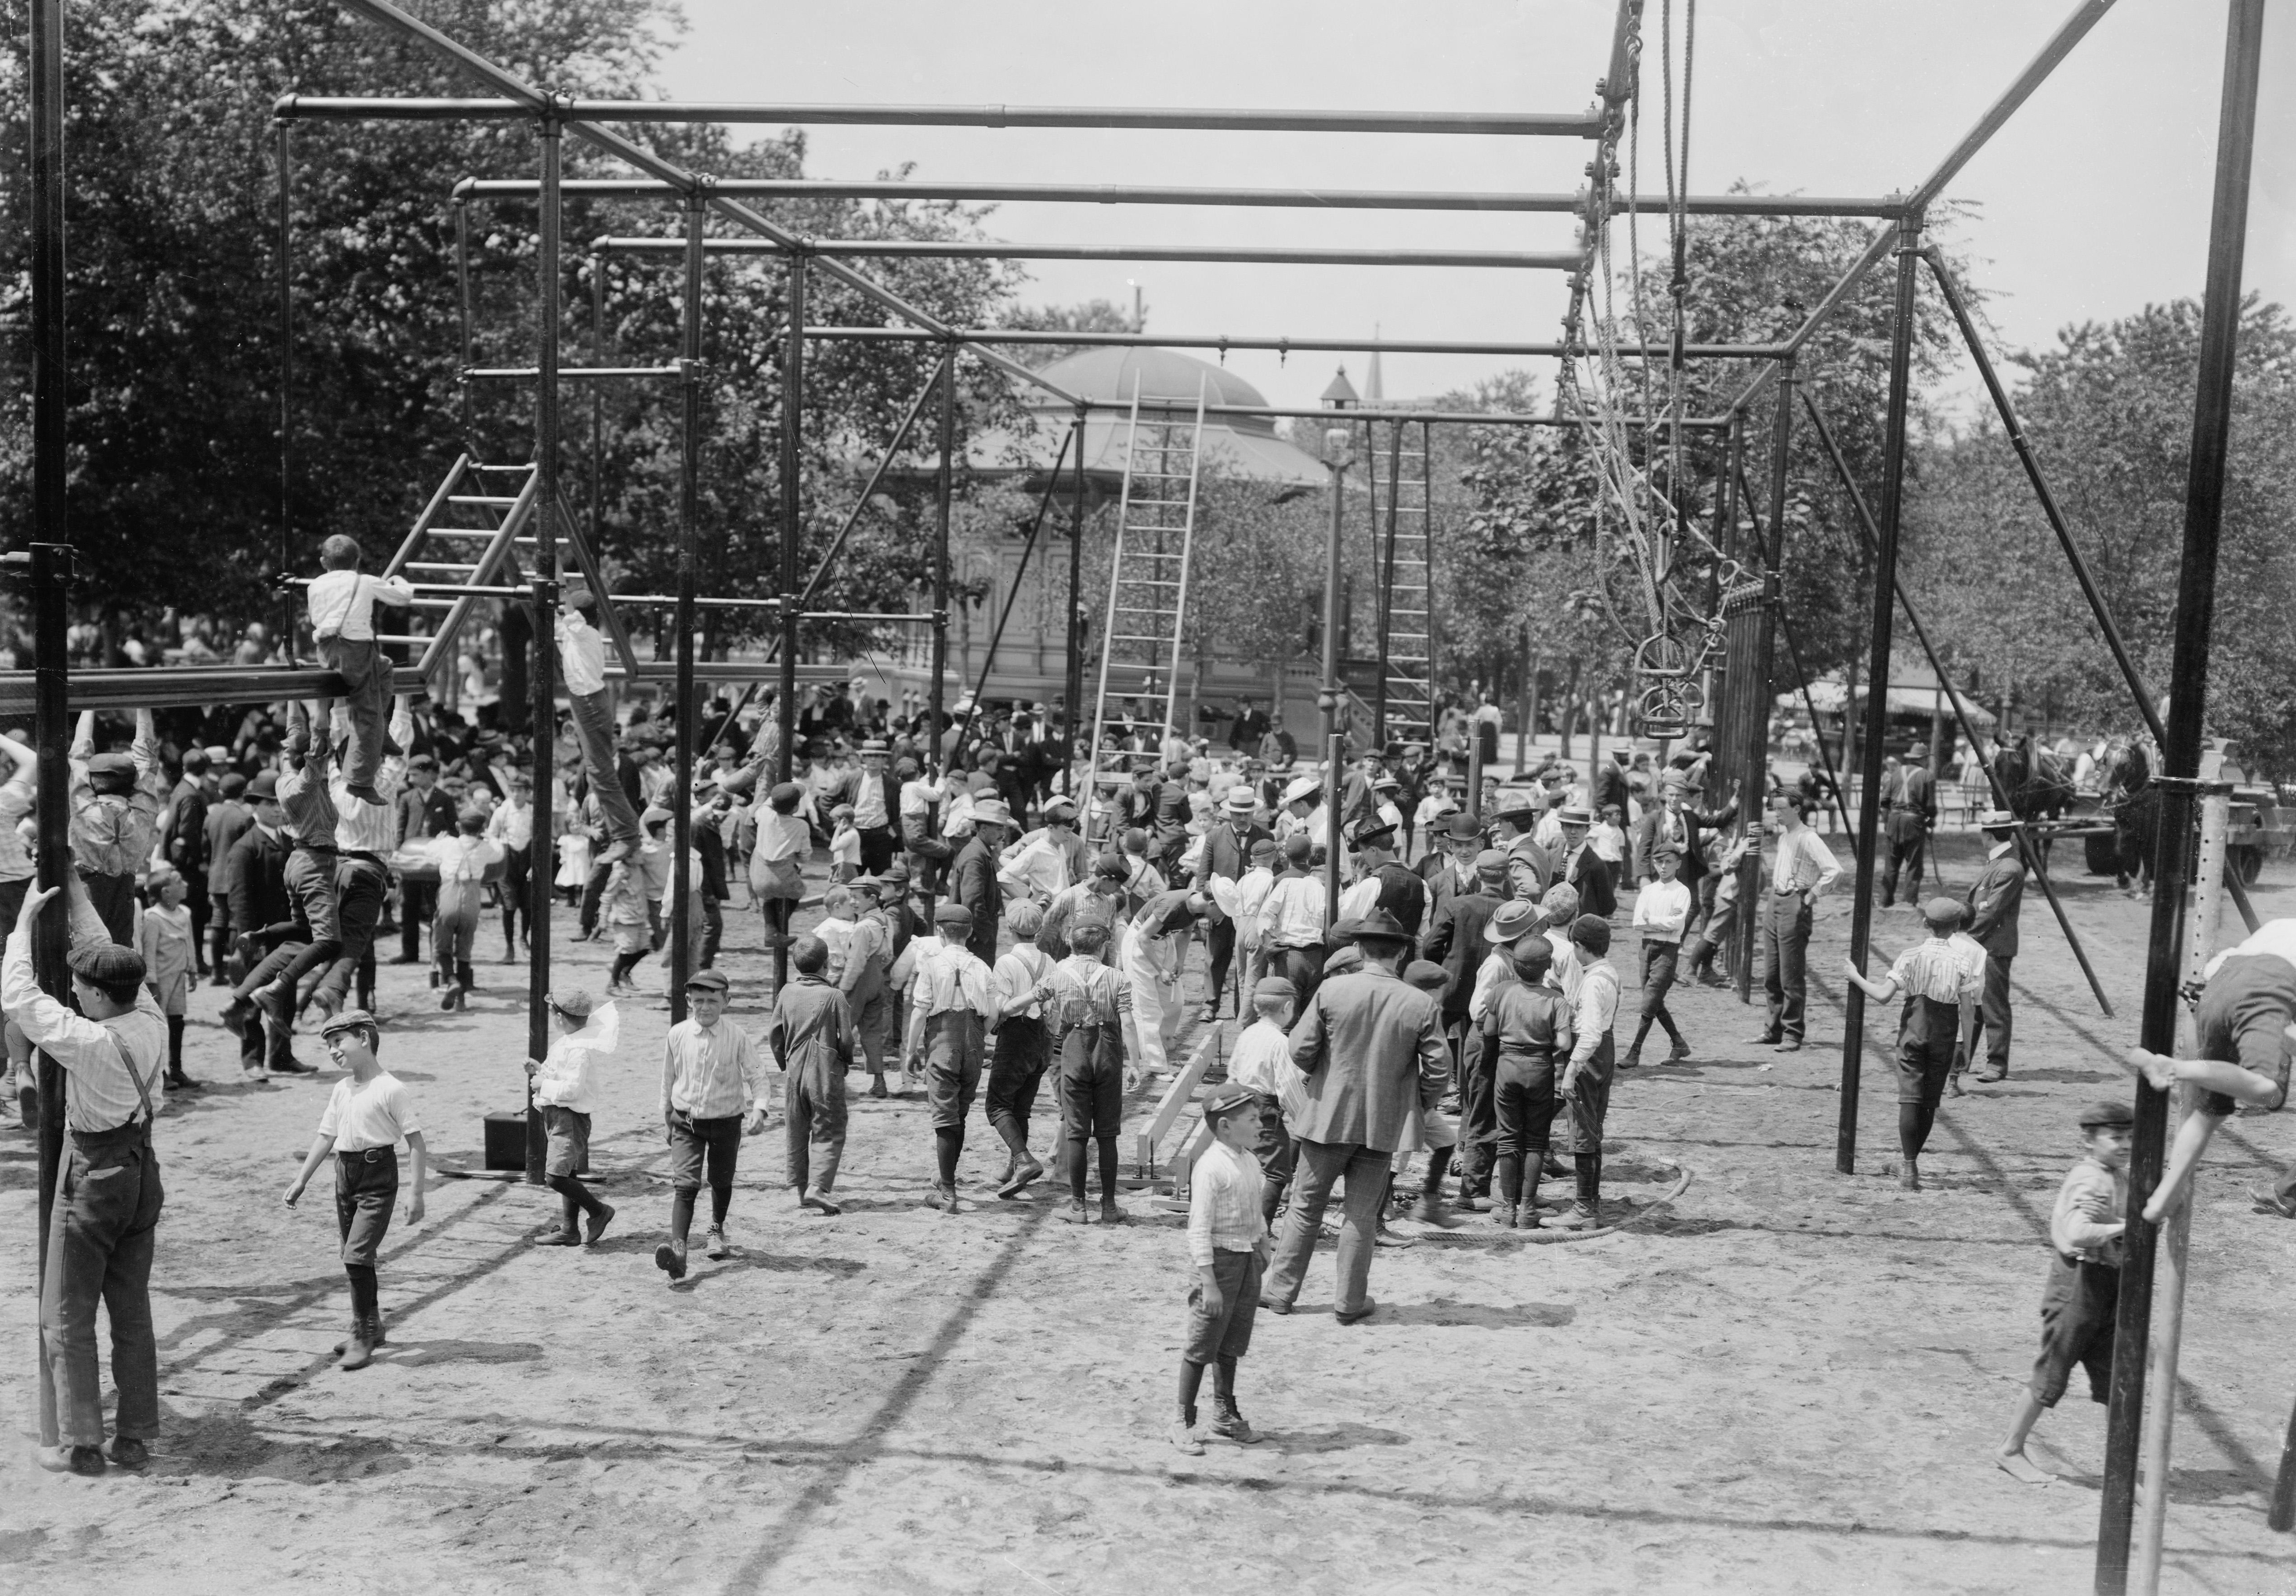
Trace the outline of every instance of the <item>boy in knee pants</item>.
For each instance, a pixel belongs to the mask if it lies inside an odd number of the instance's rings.
[[[1258,1134],[1258,1094],[1248,1087],[1232,1084],[1206,1099],[1202,1115],[1216,1141],[1197,1163],[1191,1179],[1188,1247],[1196,1278],[1190,1293],[1190,1328],[1178,1380],[1178,1414],[1168,1434],[1173,1446],[1188,1455],[1201,1455],[1204,1445],[1194,1432],[1201,1379],[1208,1365],[1215,1369],[1215,1412],[1210,1431],[1224,1439],[1249,1445],[1260,1438],[1235,1405],[1237,1361],[1248,1352],[1271,1245],[1262,1211],[1263,1175],[1250,1149]]]
[[[562,1197],[563,1223],[537,1237],[537,1244],[550,1246],[593,1245],[598,1240],[617,1211],[590,1192],[579,1177],[586,1165],[595,1090],[594,1071],[598,1060],[619,1046],[619,1016],[611,1002],[594,1009],[587,993],[577,991],[545,998],[557,1035],[544,1060],[527,1060],[526,1068],[547,1136],[545,1183]]]
[[[725,1019],[730,985],[722,971],[698,970],[685,982],[690,1018],[671,1027],[664,1041],[661,1107],[671,1151],[672,1206],[670,1237],[656,1248],[655,1262],[676,1283],[686,1274],[688,1240],[697,1197],[706,1174],[713,1207],[704,1249],[711,1258],[723,1258],[732,1252],[725,1233],[742,1136],[761,1133],[766,1122],[761,1059],[745,1032]]]
[[[1126,1215],[1116,1202],[1117,1145],[1123,1089],[1125,1021],[1130,1014],[1131,989],[1125,978],[1100,961],[1107,941],[1107,928],[1088,919],[1073,925],[1068,936],[1072,952],[1053,971],[1048,1008],[1053,1049],[1061,1062],[1060,1087],[1066,1167],[1072,1201],[1062,1215],[1066,1223],[1085,1224],[1087,1147],[1097,1144],[1101,1187],[1100,1222],[1121,1223]]]

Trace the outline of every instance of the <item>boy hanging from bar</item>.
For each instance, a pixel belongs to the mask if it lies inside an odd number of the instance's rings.
[[[555,626],[562,683],[570,701],[577,736],[584,751],[590,790],[595,798],[607,835],[607,845],[595,862],[600,867],[614,863],[637,847],[641,832],[638,812],[620,782],[617,756],[614,703],[605,678],[605,641],[594,626],[599,602],[587,586],[577,582],[563,593]]]
[[[348,725],[348,747],[343,763],[348,793],[370,805],[386,802],[375,783],[385,757],[394,750],[385,731],[393,686],[393,665],[378,642],[373,621],[376,602],[403,610],[412,602],[412,588],[404,577],[375,577],[359,571],[364,552],[355,539],[340,534],[324,538],[319,552],[324,570],[306,592],[309,617],[320,663],[344,677]]]
[[[129,753],[94,753],[95,712],[83,711],[68,757],[71,773],[70,834],[73,863],[111,941],[124,947],[135,945],[135,879],[151,857],[168,791],[152,710],[144,708],[135,711],[135,733]]]
[[[1902,992],[1905,996],[1898,1042],[1900,1166],[1898,1183],[1903,1190],[1921,1191],[1918,1161],[1931,1131],[1953,1066],[1958,1038],[1973,1015],[1983,989],[1982,977],[1951,941],[1962,921],[1962,903],[1939,896],[1921,905],[1929,935],[1924,941],[1901,954],[1881,982],[1869,979],[1851,960],[1843,962],[1846,976],[1878,1003],[1884,1003]]]
[[[2145,1205],[2143,1218],[2156,1224],[2174,1210],[2217,1128],[2242,1104],[2276,1112],[2286,1103],[2296,1022],[2296,918],[2267,921],[2242,944],[2211,960],[2194,1014],[2198,1058],[2174,1059],[2134,1047],[2124,1056],[2157,1090],[2171,1092],[2177,1082],[2190,1082],[2201,1090],[2199,1103],[2178,1127],[2164,1174]]]

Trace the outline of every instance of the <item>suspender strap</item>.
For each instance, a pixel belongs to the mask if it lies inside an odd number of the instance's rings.
[[[143,1123],[147,1128],[156,1116],[146,1079],[138,1074],[128,1053],[116,1034],[108,1032],[118,1057],[136,1089],[143,1110]],[[156,1066],[151,1078],[156,1082],[160,1070]]]

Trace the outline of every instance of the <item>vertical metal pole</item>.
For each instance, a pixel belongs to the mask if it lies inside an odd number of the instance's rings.
[[[465,373],[476,364],[474,359],[468,199],[459,194],[454,200],[455,212],[460,363],[457,377],[462,443],[464,452],[472,454],[472,385]]]
[[[793,770],[797,655],[800,621],[799,569],[802,541],[801,453],[804,402],[803,339],[808,283],[806,256],[798,252],[790,258],[787,284],[787,318],[784,328],[780,446],[780,520],[782,530],[778,585],[782,598],[779,692],[781,732],[776,781],[790,781]],[[777,994],[787,984],[789,951],[786,934],[775,945],[774,989]],[[784,931],[793,905],[783,910]]]
[[[2234,0],[2230,7],[2196,396],[2171,672],[2150,940],[2139,1045],[2162,1054],[2174,1047],[2181,971],[2177,958],[2210,661],[2217,561],[2241,313],[2241,289],[2265,10],[2264,0]],[[2126,1588],[2158,1232],[2141,1215],[2162,1173],[2167,1095],[2138,1081],[2096,1560],[2095,1589],[2103,1596],[2120,1596]]]
[[[1075,790],[1077,750],[1076,727],[1081,712],[1083,667],[1080,602],[1081,541],[1085,525],[1086,502],[1086,444],[1089,410],[1079,405],[1074,424],[1078,444],[1073,505],[1063,689],[1067,702],[1062,755],[1071,799],[1080,803],[1080,825],[1088,827],[1089,814],[1081,806],[1089,801],[1090,792],[1079,798]]]
[[[1341,617],[1341,585],[1344,457],[1335,462],[1329,461],[1330,434],[1327,430],[1327,462],[1331,474],[1331,500],[1325,566],[1325,586],[1321,658],[1322,686],[1318,700],[1323,711],[1322,739],[1328,752],[1339,730],[1340,682],[1339,634]],[[1334,804],[1338,801],[1336,765],[1326,766],[1327,798]]]
[[[1759,826],[1767,802],[1769,725],[1776,618],[1781,602],[1784,510],[1790,460],[1792,404],[1797,377],[1794,358],[1790,355],[1779,363],[1776,402],[1771,440],[1768,526],[1759,557],[1764,594],[1754,618],[1752,648],[1746,663],[1748,678],[1740,683],[1734,700],[1742,715],[1740,756],[1744,762],[1742,801],[1754,806],[1748,823]],[[1754,952],[1759,939],[1757,918],[1770,912],[1759,849],[1750,848],[1740,864],[1740,902],[1749,912],[1741,915],[1736,979],[1741,1003],[1751,1003]],[[1750,536],[1763,536],[1758,527]]]
[[[1883,477],[1879,518],[1866,733],[1860,765],[1861,790],[1857,830],[1857,878],[1852,909],[1849,958],[1863,969],[1870,945],[1882,756],[1891,659],[1898,550],[1901,523],[1915,289],[1922,218],[1908,214],[1898,224],[1898,267],[1885,428]],[[1857,1104],[1862,1066],[1864,993],[1852,983],[1845,994],[1836,1166],[1841,1174],[1855,1173]]]
[[[592,559],[600,559],[603,459],[603,383],[594,380],[588,383],[590,404],[590,432],[587,477],[586,534]],[[593,320],[591,357],[594,367],[605,364],[604,256],[594,252],[591,255],[592,301]]]
[[[551,1044],[547,1003],[551,978],[552,853],[555,831],[554,812],[556,661],[554,627],[560,587],[546,568],[532,580],[532,602],[535,610],[529,685],[534,756],[532,790],[533,820],[528,885],[529,967],[528,1057],[542,1060]],[[527,1097],[528,1134],[526,1178],[530,1184],[542,1182],[546,1147],[529,1080]]]
[[[537,360],[541,380],[534,386],[534,461],[536,497],[542,509],[535,520],[536,536],[546,540],[535,549],[535,575],[552,584],[552,608],[536,619],[535,651],[539,655],[556,645],[556,585],[558,579],[558,342],[561,315],[558,248],[561,224],[559,201],[559,127],[556,119],[545,116],[538,129],[542,141],[542,218],[537,259]],[[549,1143],[542,1130],[542,1115],[529,1094],[526,1115],[526,1183],[540,1186]],[[550,1047],[550,1017],[545,1005],[530,1003],[527,1018],[527,1040],[537,1060]],[[537,752],[555,746],[555,692],[535,732]],[[547,931],[534,951],[535,980],[545,980],[550,966]],[[547,665],[535,673],[535,702],[541,705],[543,686],[552,680]],[[537,768],[534,778],[537,790],[547,772]]]
[[[2192,1215],[2197,1201],[2197,1176],[2194,1189],[2169,1217],[2158,1259],[2152,1333],[2141,1432],[2140,1469],[2131,1587],[2140,1596],[2152,1596],[2158,1591],[2169,1485],[2177,1380]],[[2226,874],[2225,866],[2230,805],[2230,783],[2209,784],[2202,796],[2198,862],[2194,877],[2194,904],[2187,929],[2183,980],[2197,986],[2217,949]],[[2197,1107],[2197,1090],[2188,1083],[2178,1084],[2168,1127],[2171,1134]]]
[[[949,534],[953,479],[955,346],[952,343],[944,348],[939,381],[939,464],[936,483],[936,517],[931,681],[929,686],[930,746],[927,750],[927,769],[931,779],[940,779],[944,765],[944,683],[947,670],[949,575]],[[926,914],[932,913],[935,895],[929,889],[925,895]]]
[[[67,525],[67,420],[63,22],[62,0],[31,0],[29,48],[31,307],[32,505],[38,863],[40,887],[61,887],[70,865],[66,614],[64,589],[72,567]],[[39,1101],[37,1290],[45,1290],[53,1201],[60,1181],[64,1124],[62,1070],[43,1052],[34,1066]],[[65,911],[60,901],[45,911],[33,939],[36,972],[45,991],[64,996]],[[54,1388],[44,1338],[36,1341],[41,1445],[60,1444]]]
[[[1327,736],[1325,749],[1327,776],[1324,796],[1326,819],[1325,836],[1326,856],[1324,869],[1326,928],[1337,924],[1340,893],[1339,875],[1342,847],[1340,790],[1336,774],[1343,757],[1344,734],[1335,732]]]
[[[279,482],[278,574],[283,577],[292,568],[291,508],[291,500],[293,375],[293,313],[291,254],[291,123],[281,121],[275,124],[277,174],[277,279],[280,337],[279,410],[278,414],[280,474]],[[291,667],[296,658],[296,616],[291,590],[282,587],[277,624],[283,657]]]
[[[1527,620],[1523,627],[1522,683],[1518,698],[1519,736],[1513,773],[1518,778],[1526,774],[1535,726],[1538,696],[1537,682],[1537,659],[1531,623]],[[1432,701],[1432,677],[1431,673],[1431,706]]]
[[[692,776],[695,749],[694,634],[701,414],[701,306],[704,205],[699,192],[687,195],[681,319],[679,480],[675,626],[673,851],[669,910],[669,1012],[674,1024],[686,1016],[685,984],[693,970],[689,906],[696,886],[692,871]],[[590,475],[596,476],[594,454]]]

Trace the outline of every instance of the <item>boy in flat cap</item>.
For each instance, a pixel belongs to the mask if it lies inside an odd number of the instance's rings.
[[[790,961],[796,978],[777,994],[767,1043],[779,1068],[790,1076],[785,1090],[786,1177],[802,1206],[832,1215],[842,1212],[832,1195],[848,1132],[845,1080],[856,1050],[855,1027],[843,994],[824,977],[830,949],[818,936],[800,935],[793,943]]]
[[[885,1049],[891,1028],[893,997],[890,986],[890,970],[895,955],[893,922],[883,900],[888,888],[882,877],[864,874],[849,883],[857,906],[842,969],[835,982],[846,1000],[855,1029],[855,1044],[872,1076],[867,1095],[880,1100],[889,1095],[884,1078]],[[896,905],[898,913],[906,914],[906,905]]]
[[[1925,940],[1900,954],[1881,982],[1872,981],[1850,961],[1844,961],[1847,977],[1880,1003],[1905,994],[1898,1044],[1900,1167],[1898,1184],[1906,1191],[1922,1190],[1917,1162],[1934,1122],[1963,1028],[1972,1019],[1983,989],[1983,978],[1949,941],[1962,921],[1963,904],[1940,896],[1921,905],[1929,935]]]
[[[2021,1482],[2044,1486],[2055,1477],[2027,1457],[2025,1445],[2039,1417],[2063,1395],[2076,1363],[2087,1371],[2093,1401],[2109,1401],[2112,1357],[2127,1199],[2126,1171],[2135,1116],[2126,1104],[2099,1101],[2079,1114],[2084,1154],[2067,1174],[2054,1207],[2050,1231],[2053,1256],[2042,1303],[2042,1347],[2027,1391],[2021,1396],[2009,1436],[1995,1457],[1997,1466]]]
[[[1644,882],[1637,894],[1632,923],[1642,936],[1642,1008],[1634,1038],[1620,1063],[1621,1068],[1639,1066],[1644,1042],[1654,1020],[1662,1027],[1670,1043],[1669,1062],[1688,1059],[1691,1051],[1666,1005],[1666,998],[1676,980],[1681,945],[1694,903],[1690,888],[1677,880],[1683,856],[1673,843],[1660,842],[1651,857],[1653,878]]]
[[[673,1199],[669,1240],[657,1247],[655,1262],[676,1283],[686,1274],[688,1240],[697,1196],[706,1174],[713,1207],[704,1249],[711,1258],[725,1258],[732,1250],[725,1233],[742,1136],[761,1133],[766,1123],[763,1061],[745,1031],[724,1019],[731,985],[722,971],[697,970],[685,983],[689,1018],[671,1027],[664,1040],[661,1108],[671,1150]]]
[[[60,1445],[41,1450],[41,1467],[86,1475],[103,1473],[106,1456],[125,1467],[141,1467],[160,1425],[157,1357],[149,1300],[149,1281],[163,1194],[151,1128],[168,1045],[165,1018],[144,985],[146,970],[139,954],[111,941],[82,883],[68,875],[66,888],[28,891],[0,962],[0,1006],[30,1046],[45,1051],[65,1072],[65,1166],[59,1173],[40,1305],[41,1341],[54,1388]],[[32,965],[32,931],[40,911],[62,889],[70,913],[71,990],[79,1012],[40,990]],[[107,1453],[94,1328],[99,1298],[110,1317],[113,1381],[119,1394],[113,1442]],[[43,1115],[57,1114],[58,1104],[42,1103]]]
[[[413,1225],[424,1217],[427,1151],[411,1095],[403,1083],[382,1068],[378,1060],[379,1024],[369,1011],[352,1008],[326,1020],[320,1034],[328,1052],[350,1073],[335,1084],[303,1166],[283,1196],[287,1206],[295,1207],[318,1166],[332,1153],[335,1156],[335,1205],[344,1269],[349,1282],[353,1312],[349,1334],[337,1347],[344,1371],[365,1368],[385,1338],[380,1307],[377,1261],[399,1187],[396,1143],[406,1140],[414,1159],[406,1218]]]
[[[590,1192],[578,1177],[586,1159],[595,1093],[596,1061],[619,1047],[619,1014],[612,1002],[595,1008],[586,992],[574,991],[545,997],[556,1036],[543,1060],[528,1060],[525,1066],[546,1134],[545,1183],[562,1198],[562,1224],[537,1238],[541,1246],[594,1245],[617,1211]]]
[[[1016,904],[1009,919],[1015,943],[991,968],[1000,1008],[987,1092],[987,1110],[990,1126],[1006,1144],[1010,1157],[996,1192],[1000,1198],[1013,1199],[1045,1173],[1045,1166],[1029,1150],[1029,1128],[1041,1079],[1052,1058],[1043,993],[1054,968],[1054,957],[1034,944],[1042,917],[1037,904],[1024,899]]]
[[[1216,1090],[1203,1103],[1202,1118],[1214,1137],[1214,1144],[1200,1157],[1191,1175],[1187,1243],[1195,1278],[1189,1295],[1190,1322],[1178,1380],[1178,1414],[1168,1433],[1172,1445],[1187,1455],[1201,1455],[1204,1443],[1194,1433],[1201,1380],[1208,1364],[1215,1369],[1214,1436],[1245,1445],[1260,1438],[1235,1405],[1236,1363],[1248,1352],[1271,1243],[1263,1214],[1263,1175],[1251,1147],[1259,1133],[1259,1096],[1251,1088],[1234,1083]]]

